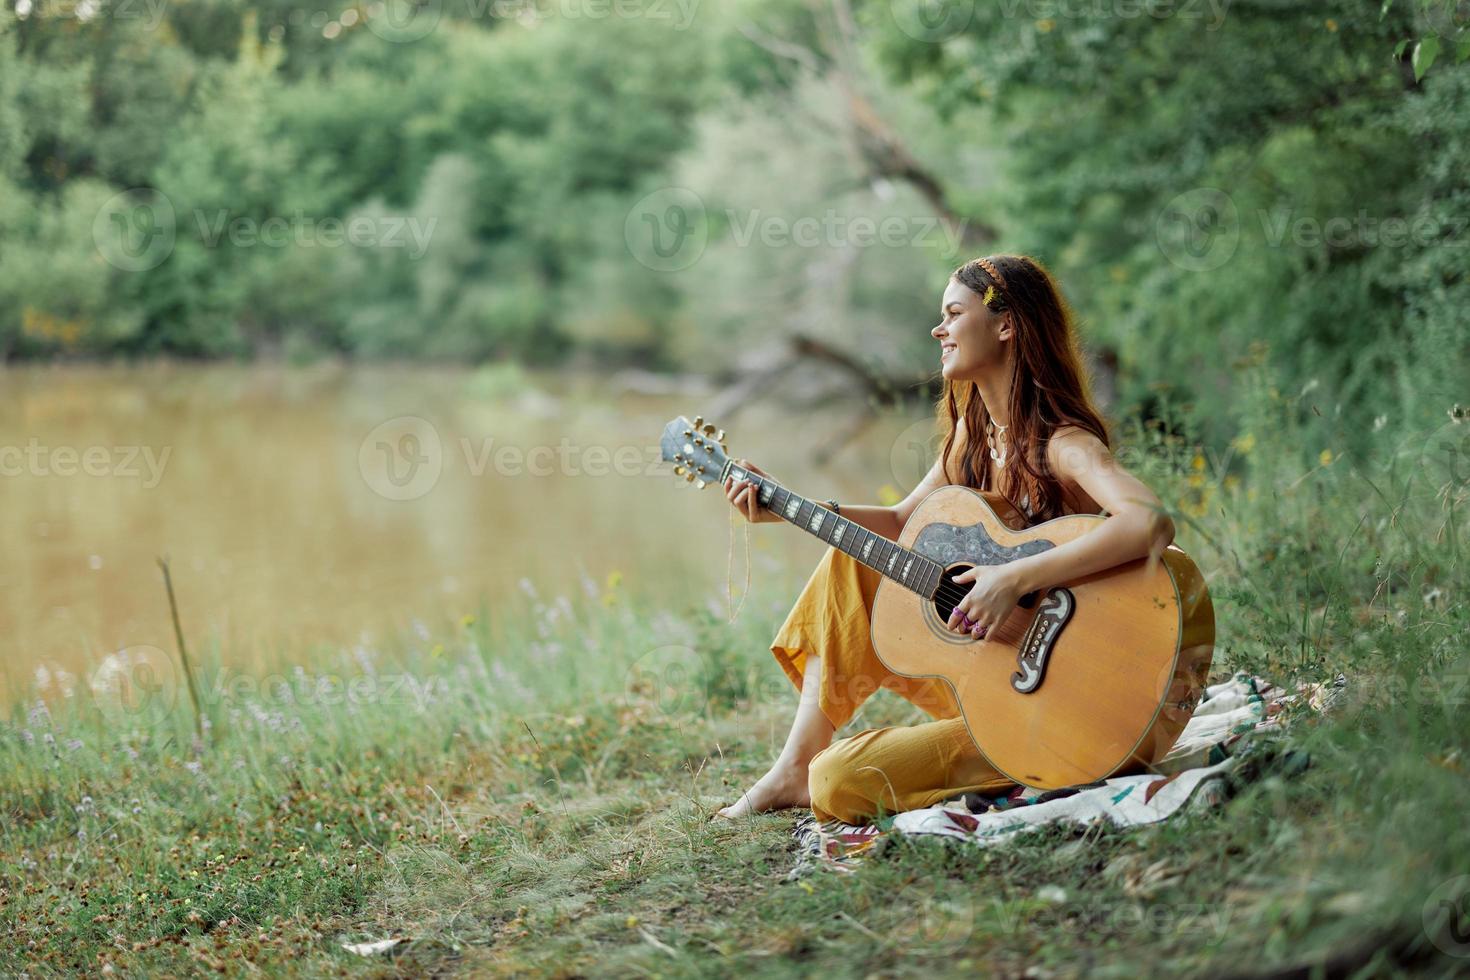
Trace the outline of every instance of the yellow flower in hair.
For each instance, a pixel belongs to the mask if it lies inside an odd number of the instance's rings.
[[[994,300],[996,295],[996,291],[994,285],[988,285],[982,301],[987,306],[991,304]]]

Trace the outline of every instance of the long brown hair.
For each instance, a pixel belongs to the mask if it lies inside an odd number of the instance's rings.
[[[945,437],[940,457],[947,481],[982,490],[997,490],[1015,504],[1028,497],[1034,524],[1064,514],[1063,488],[1047,463],[1046,442],[1059,427],[1072,424],[1095,434],[1110,449],[1112,445],[1105,421],[1093,405],[1070,310],[1050,274],[1041,263],[1027,256],[997,255],[971,260],[954,271],[951,277],[977,294],[994,313],[1010,312],[1013,326],[1013,352],[1006,438],[1008,458],[1013,458],[1020,468],[1006,467],[1011,486],[997,488],[985,434],[990,417],[974,382],[945,380],[937,406],[937,422]],[[950,458],[957,436],[957,419],[964,417],[967,440],[959,461],[958,479],[951,473]]]

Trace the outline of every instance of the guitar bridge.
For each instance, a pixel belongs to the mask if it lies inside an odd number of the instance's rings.
[[[1059,587],[1047,591],[1041,599],[1038,612],[1022,640],[1018,654],[1018,670],[1012,677],[1011,683],[1014,690],[1023,694],[1033,693],[1042,683],[1051,653],[1062,630],[1075,611],[1076,605],[1074,596],[1068,589]]]

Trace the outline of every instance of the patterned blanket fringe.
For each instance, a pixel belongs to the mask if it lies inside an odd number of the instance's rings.
[[[811,813],[800,818],[793,830],[796,861],[786,880],[797,880],[821,869],[850,874],[867,858],[881,852],[890,836],[935,836],[987,845],[1010,841],[1017,833],[1062,821],[1089,826],[1101,820],[1125,827],[1159,821],[1188,806],[1198,808],[1216,805],[1267,770],[1294,776],[1310,764],[1304,753],[1287,748],[1279,737],[1293,718],[1323,714],[1339,704],[1348,680],[1342,674],[1327,682],[1299,685],[1294,693],[1244,672],[1209,687],[1173,750],[1156,766],[1156,774],[1116,778],[1089,785],[1047,791],[1021,786],[1000,797],[967,794],[931,808],[881,819],[874,825],[853,826],[835,820],[819,821]]]

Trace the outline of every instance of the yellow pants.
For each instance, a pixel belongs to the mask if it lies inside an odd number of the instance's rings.
[[[837,730],[847,723],[860,705],[880,687],[893,691],[938,720],[913,726],[870,729],[837,741],[817,755],[810,765],[809,784],[813,813],[819,818],[859,823],[877,815],[927,807],[964,792],[1001,793],[1016,785],[986,762],[968,734],[950,688],[943,680],[911,679],[891,673],[878,659],[870,639],[870,614],[880,575],[843,552],[829,547],[772,643],[771,652],[800,691],[808,654],[818,656],[821,665],[820,710]]]

